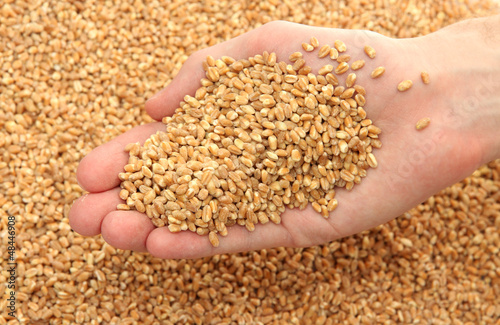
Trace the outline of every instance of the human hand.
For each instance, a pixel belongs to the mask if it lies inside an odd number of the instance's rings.
[[[212,247],[207,238],[188,231],[172,234],[166,227],[155,228],[147,215],[134,211],[117,211],[116,206],[123,201],[118,197],[120,181],[118,175],[128,160],[128,153],[123,150],[129,142],[143,142],[152,134],[166,127],[161,123],[153,123],[135,128],[96,149],[83,159],[77,172],[79,184],[90,193],[76,201],[70,212],[70,225],[80,234],[90,236],[101,234],[108,243],[118,248],[146,252],[161,258],[193,258],[223,253],[246,251],[280,246],[301,247],[321,244],[371,228],[395,218],[435,193],[467,176],[483,162],[482,145],[478,139],[468,139],[468,151],[460,150],[466,135],[447,122],[447,109],[437,111],[436,107],[447,107],[446,86],[439,77],[442,70],[435,68],[438,64],[431,54],[433,43],[427,38],[395,40],[371,32],[310,27],[290,23],[274,22],[231,40],[200,51],[191,56],[169,86],[147,102],[146,110],[155,120],[171,114],[186,94],[192,95],[200,85],[198,81],[205,75],[201,64],[208,54],[216,58],[225,55],[237,59],[244,58],[267,51],[276,53],[279,61],[287,61],[290,53],[302,51],[307,64],[316,70],[332,61],[317,58],[317,51],[305,54],[300,45],[314,36],[323,44],[332,44],[337,39],[345,41],[352,61],[364,58],[366,66],[356,72],[358,83],[367,90],[365,109],[370,119],[382,129],[381,139],[383,147],[375,152],[378,162],[378,168],[368,170],[368,176],[351,190],[336,189],[339,206],[326,220],[309,206],[305,210],[289,209],[283,214],[281,224],[256,225],[255,232],[248,232],[244,227],[234,226],[230,228],[228,236],[220,238],[220,247]],[[415,122],[424,117],[431,117],[431,126],[420,132],[415,130]],[[399,82],[411,78],[414,84],[408,92],[400,93],[396,88]],[[377,79],[370,78],[370,72],[379,65],[386,68],[385,74]],[[370,45],[378,51],[375,59],[369,59],[363,51],[364,45]],[[432,84],[424,85],[419,79],[422,70],[431,72]]]

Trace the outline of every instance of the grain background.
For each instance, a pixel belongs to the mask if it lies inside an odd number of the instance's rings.
[[[1,269],[0,324],[500,324],[500,161],[491,162],[466,179],[444,190],[393,221],[369,231],[324,245],[303,249],[280,248],[192,260],[160,260],[145,254],[118,250],[106,244],[101,237],[82,237],[71,230],[67,218],[71,203],[83,193],[76,181],[75,172],[79,161],[94,148],[133,127],[151,121],[143,109],[144,101],[168,84],[189,55],[195,51],[231,38],[273,20],[281,19],[318,26],[370,29],[391,37],[413,37],[429,33],[461,19],[498,13],[497,5],[488,1],[367,1],[138,1],[28,1],[2,0],[0,4],[0,211]],[[7,224],[8,216],[16,216],[17,292],[18,321],[7,316]]]

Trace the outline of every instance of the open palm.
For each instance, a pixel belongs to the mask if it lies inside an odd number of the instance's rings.
[[[145,141],[151,134],[166,127],[160,122],[139,126],[96,149],[83,159],[77,172],[79,183],[88,193],[74,203],[70,213],[70,225],[79,233],[90,236],[101,234],[106,241],[117,248],[148,252],[160,258],[193,258],[223,253],[244,251],[281,246],[302,247],[320,244],[374,227],[395,218],[443,188],[456,182],[467,176],[482,162],[479,141],[469,140],[466,151],[459,148],[465,136],[449,120],[445,78],[437,78],[440,74],[438,58],[431,61],[426,38],[398,40],[387,38],[373,32],[318,28],[282,22],[274,22],[226,42],[198,52],[191,56],[171,84],[146,104],[147,112],[158,121],[164,116],[171,115],[186,93],[193,96],[204,73],[201,63],[208,54],[216,58],[226,55],[238,59],[260,54],[264,51],[275,52],[279,61],[287,61],[290,54],[301,49],[301,44],[314,36],[323,44],[331,44],[338,39],[346,43],[351,60],[364,59],[367,65],[356,72],[358,83],[367,90],[365,109],[370,119],[382,129],[382,148],[375,151],[378,162],[378,168],[368,170],[368,176],[350,191],[337,189],[338,208],[327,219],[323,218],[309,206],[306,210],[289,209],[283,214],[281,224],[257,225],[253,233],[240,226],[230,227],[228,236],[220,238],[220,247],[213,248],[207,238],[188,231],[172,234],[166,227],[156,228],[145,214],[134,211],[116,211],[116,205],[122,202],[118,195],[120,182],[118,175],[128,160],[128,153],[123,150],[128,143]],[[329,58],[319,59],[316,52],[304,53],[307,64],[317,71],[322,66],[331,62]],[[406,92],[398,92],[397,84],[404,79],[413,79],[414,86]],[[421,131],[416,131],[415,122],[424,117],[431,117],[431,126]],[[432,85],[426,85],[419,79],[422,70],[428,70],[434,78]],[[387,72],[379,78],[371,79],[370,72],[378,66],[384,66]],[[366,44],[376,48],[377,56],[372,60],[362,51]]]

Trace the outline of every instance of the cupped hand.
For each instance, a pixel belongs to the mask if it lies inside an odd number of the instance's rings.
[[[193,95],[200,84],[199,80],[206,75],[201,66],[207,55],[217,58],[227,55],[239,60],[267,51],[276,53],[279,61],[288,61],[288,56],[295,51],[301,51],[308,64],[316,71],[325,64],[336,64],[328,58],[318,59],[318,50],[307,54],[300,45],[315,36],[321,44],[332,45],[335,40],[343,40],[347,46],[351,61],[364,58],[366,65],[357,72],[357,84],[363,85],[367,92],[365,109],[369,118],[381,129],[382,148],[374,151],[379,166],[375,169],[369,169],[367,177],[350,191],[343,189],[337,190],[338,207],[326,220],[309,206],[305,210],[287,209],[280,224],[257,225],[252,233],[237,225],[229,228],[229,235],[220,238],[220,247],[213,248],[207,237],[190,232],[170,233],[167,227],[156,228],[145,214],[134,211],[117,211],[116,205],[124,202],[118,197],[120,181],[118,175],[128,160],[128,153],[123,150],[128,143],[143,142],[152,134],[166,127],[160,122],[139,126],[97,148],[81,161],[77,174],[80,185],[89,192],[75,202],[70,212],[70,224],[75,231],[86,236],[102,235],[109,244],[120,249],[147,252],[161,258],[192,258],[282,246],[303,247],[321,244],[371,228],[397,217],[440,190],[462,179],[479,166],[481,153],[479,144],[473,139],[467,143],[467,152],[460,150],[463,134],[447,121],[446,78],[440,78],[443,68],[433,58],[431,44],[426,38],[395,40],[371,32],[313,27],[283,22],[273,22],[228,41],[195,53],[186,62],[171,84],[148,101],[145,106],[149,115],[158,120],[172,114],[186,94]],[[423,117],[431,118],[430,127],[420,131],[415,130],[415,123]],[[413,87],[404,93],[397,90],[398,83],[406,79],[413,79]],[[386,68],[385,74],[375,80],[370,77],[370,72],[380,65]],[[431,73],[432,83],[426,86],[420,79],[420,73],[425,70]],[[372,60],[363,51],[365,45],[371,45],[378,53]]]

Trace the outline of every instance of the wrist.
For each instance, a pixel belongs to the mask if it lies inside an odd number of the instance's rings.
[[[457,133],[462,143],[462,150],[467,150],[472,146],[477,146],[478,165],[487,163],[500,157],[500,37],[498,32],[500,28],[500,16],[491,17],[464,21],[450,26],[429,36],[429,40],[432,44],[430,49],[436,58],[434,68],[437,73],[436,85],[446,99],[440,109],[444,110],[450,126]]]

